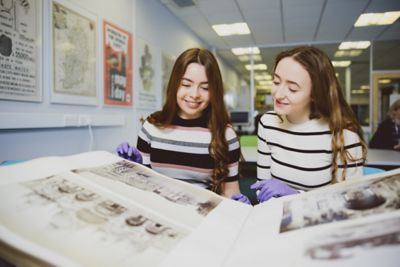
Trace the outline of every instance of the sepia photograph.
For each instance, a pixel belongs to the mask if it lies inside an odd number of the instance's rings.
[[[361,181],[355,184],[351,184],[345,187],[329,191],[325,191],[318,194],[310,194],[306,196],[283,202],[283,212],[280,229],[280,233],[333,222],[347,220],[355,218],[365,217],[369,215],[377,214],[400,209],[400,204],[400,174],[391,175],[377,180]]]
[[[373,263],[377,266],[394,267],[398,266],[400,251],[400,216],[368,223],[360,223],[350,226],[338,228],[333,231],[313,236],[312,240],[307,241],[304,250],[303,266],[340,266],[344,267],[363,266]]]
[[[189,234],[187,230],[159,218],[154,214],[139,207],[127,206],[68,180],[68,175],[55,175],[46,178],[0,187],[0,194],[7,197],[7,205],[0,205],[0,223],[13,233],[54,252],[66,256],[71,260],[84,266],[109,266],[115,264],[119,266],[153,266],[158,262],[182,239]],[[29,217],[29,228],[26,223]],[[94,254],[98,255],[96,257],[88,256]]]
[[[216,207],[222,200],[222,198],[210,192],[194,187],[187,187],[184,182],[176,182],[175,180],[172,186],[171,179],[155,172],[141,165],[125,160],[121,160],[121,161],[103,166],[93,168],[72,170],[73,172],[82,175],[89,173],[123,183],[141,190],[158,195],[169,201],[179,205],[191,207],[201,216],[205,216]]]

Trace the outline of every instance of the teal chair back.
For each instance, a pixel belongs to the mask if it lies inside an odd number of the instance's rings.
[[[363,175],[366,175],[380,173],[385,172],[385,170],[378,168],[372,167],[368,167],[364,166],[363,169]]]

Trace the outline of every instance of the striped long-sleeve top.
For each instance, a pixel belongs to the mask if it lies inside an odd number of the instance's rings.
[[[261,117],[258,128],[258,146],[257,179],[277,178],[295,188],[302,190],[309,190],[327,185],[331,183],[332,153],[331,142],[332,135],[327,122],[321,119],[315,119],[299,124],[291,124],[283,115],[281,120],[275,112],[268,112]],[[345,149],[355,160],[347,163],[346,175],[346,179],[356,176],[362,176],[362,149],[360,140],[357,134],[346,129],[344,132]],[[339,159],[337,161],[338,166],[337,177],[338,182],[342,180],[341,176],[344,167]]]
[[[177,117],[173,120],[173,125],[164,128],[160,128],[150,123],[146,120],[143,125],[141,130],[138,135],[137,147],[143,157],[143,164],[164,175],[198,185],[204,188],[212,188],[211,175],[215,165],[214,161],[209,152],[209,145],[211,141],[211,134],[210,130],[207,126],[207,121],[203,118],[187,120]],[[226,136],[229,146],[229,173],[224,182],[229,182],[238,180],[238,164],[240,156],[240,148],[239,141],[235,132],[231,127],[226,127]]]

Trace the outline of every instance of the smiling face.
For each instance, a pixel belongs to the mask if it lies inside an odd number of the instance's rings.
[[[180,109],[178,113],[179,117],[186,119],[192,119],[199,118],[207,107],[210,101],[208,87],[208,79],[203,65],[196,63],[190,63],[187,67],[185,72],[181,80],[180,85],[177,92],[177,103]]]
[[[289,121],[293,123],[299,123],[308,121],[311,110],[311,95],[312,83],[309,75],[305,68],[291,57],[287,57],[280,60],[275,70],[272,88],[272,94],[274,105],[274,109],[278,115],[286,116]]]

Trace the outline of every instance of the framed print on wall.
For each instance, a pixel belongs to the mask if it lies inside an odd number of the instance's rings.
[[[103,39],[104,61],[104,104],[108,105],[123,106],[132,106],[132,34],[106,21],[103,21]]]
[[[135,72],[136,81],[135,85],[137,98],[136,104],[136,108],[153,110],[157,109],[161,107],[161,49],[148,43],[140,38],[136,38],[136,63]]]
[[[162,57],[161,55],[162,65],[162,71],[161,69],[162,75],[162,97],[161,101],[162,105],[164,105],[166,100],[166,93],[169,80],[171,74],[176,58],[176,57],[169,54],[163,51],[162,52]]]
[[[22,1],[12,0],[2,0],[0,3],[0,50],[0,99],[40,102],[42,101],[42,64],[41,60],[42,56],[42,34],[41,30],[42,26],[41,20],[42,14],[42,0],[26,0]]]
[[[52,79],[51,102],[56,103],[78,104],[85,105],[96,105],[97,103],[97,35],[97,17],[85,10],[66,1],[51,1],[51,19],[52,23],[51,36],[52,65],[51,72]]]

